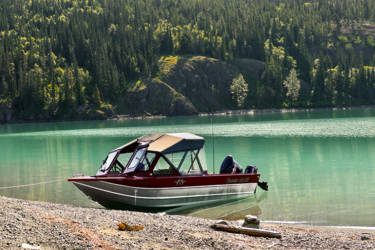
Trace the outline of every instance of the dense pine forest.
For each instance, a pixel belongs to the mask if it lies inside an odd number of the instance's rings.
[[[136,91],[147,88],[149,84],[163,84],[181,100],[190,102],[193,111],[211,111],[215,109],[349,106],[375,103],[375,1],[370,0],[120,0],[0,0],[0,120],[39,120],[81,118],[98,118],[121,112],[131,112],[143,114],[136,101],[128,101]],[[178,86],[178,78],[172,83],[164,82],[163,73],[166,63],[177,57],[188,61],[197,55],[235,68],[233,78],[229,85],[216,85],[214,78],[210,90],[213,97],[226,93],[231,97],[218,105],[198,104]],[[242,58],[263,64],[263,69],[256,74],[249,73],[250,63],[245,70],[241,62]],[[160,110],[153,113],[168,113]]]

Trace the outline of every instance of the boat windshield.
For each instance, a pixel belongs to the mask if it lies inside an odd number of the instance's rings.
[[[112,151],[114,152],[109,153],[105,160],[104,160],[102,165],[98,172],[104,173],[108,170],[112,163],[114,159],[118,153],[117,151]]]
[[[142,149],[138,149],[134,155],[131,161],[127,167],[125,171],[125,173],[127,173],[135,171],[138,165],[140,164],[144,157],[147,150],[147,148],[140,148]]]

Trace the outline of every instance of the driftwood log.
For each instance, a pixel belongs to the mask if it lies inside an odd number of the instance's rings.
[[[281,235],[279,232],[266,230],[254,228],[248,228],[230,225],[228,225],[216,223],[216,224],[211,225],[211,229],[212,228],[216,230],[225,231],[235,233],[239,233],[257,237],[262,237],[277,238],[281,239]]]

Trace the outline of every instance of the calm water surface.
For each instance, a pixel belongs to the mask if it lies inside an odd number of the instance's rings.
[[[217,172],[223,158],[231,153],[236,160],[244,166],[249,164],[258,165],[262,180],[268,181],[270,189],[267,193],[259,189],[256,196],[223,204],[173,210],[168,212],[187,214],[200,217],[236,219],[250,213],[260,216],[262,220],[285,221],[296,221],[322,225],[375,226],[375,109],[368,108],[359,110],[343,111],[320,111],[282,114],[276,113],[241,116],[215,117],[183,117],[139,120],[42,123],[0,125],[0,195],[25,199],[74,204],[80,206],[101,207],[90,200],[65,179],[76,173],[95,174],[101,162],[110,150],[144,134],[166,132],[190,132],[206,137],[206,159],[210,172]]]

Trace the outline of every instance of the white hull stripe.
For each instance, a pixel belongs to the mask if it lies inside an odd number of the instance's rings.
[[[207,188],[208,186],[208,185],[187,186],[166,187],[160,187],[154,188],[156,187],[151,188],[147,187],[137,187],[119,184],[106,181],[97,181],[99,182],[107,184],[116,185],[116,186],[125,187],[130,189],[145,190],[153,190],[157,189],[159,190],[178,189],[182,189],[201,188]],[[240,186],[246,184],[256,184],[256,182],[247,182],[245,183],[233,183],[223,184],[209,185],[210,188],[211,187],[223,187],[224,185],[227,186]],[[77,183],[81,183],[79,182],[74,182]]]
[[[117,195],[131,198],[136,199],[155,200],[172,199],[192,198],[195,197],[207,197],[218,196],[237,195],[241,195],[252,194],[255,192],[244,192],[224,193],[218,194],[200,195],[180,196],[176,196],[156,197],[150,197],[136,196],[124,194],[116,192],[110,191],[103,189],[95,187],[78,182],[72,182],[75,184],[81,185],[89,188],[98,190],[104,192],[113,194]]]

